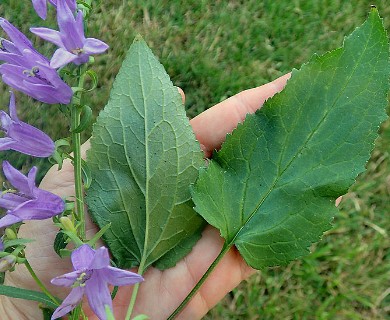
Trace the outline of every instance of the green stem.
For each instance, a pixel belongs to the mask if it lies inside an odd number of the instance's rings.
[[[133,290],[130,302],[126,315],[125,320],[130,320],[130,318],[132,314],[135,304],[139,288],[140,284],[141,283],[136,283],[133,288]]]
[[[131,298],[128,309],[126,315],[125,320],[130,320],[135,304],[139,289],[140,283],[136,283],[133,288],[133,290]],[[138,272],[138,274],[142,275],[145,270],[144,269],[144,261],[142,260],[139,267]]]
[[[202,277],[191,291],[187,296],[171,315],[169,317],[167,320],[171,320],[175,318],[184,308],[187,304],[193,297],[198,291],[208,277],[220,261],[230,249],[232,246],[232,244],[228,244],[228,245],[225,243],[221,251],[213,262]]]
[[[73,104],[71,108],[71,120],[72,138],[73,156],[74,174],[75,186],[76,208],[77,215],[80,222],[79,235],[81,239],[85,239],[86,234],[85,227],[84,197],[83,185],[82,178],[82,170],[81,147],[81,133],[76,132],[72,131],[77,128],[80,124],[80,120],[81,108],[78,107],[81,105],[82,95],[82,91],[78,91],[75,95],[73,99]],[[79,82],[78,87],[82,88],[84,84],[85,78],[84,72],[82,71],[80,66],[79,73]]]
[[[24,264],[31,275],[32,277],[40,288],[46,295],[49,298],[58,306],[60,305],[60,302],[49,292],[45,286],[37,276],[33,270],[31,266],[27,260],[26,260]]]

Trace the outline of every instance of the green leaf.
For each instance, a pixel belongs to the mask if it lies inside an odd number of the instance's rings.
[[[8,240],[4,241],[4,250],[10,248],[10,247],[14,247],[27,244],[32,242],[35,240],[29,239],[14,239],[12,240]]]
[[[92,179],[90,169],[87,162],[82,159],[81,160],[82,174],[82,178],[85,190],[89,188],[92,181]]]
[[[362,172],[369,157],[380,124],[386,117],[385,110],[387,102],[389,71],[389,49],[387,36],[376,9],[372,9],[367,21],[345,40],[343,48],[332,51],[322,56],[315,56],[298,71],[293,71],[292,77],[283,91],[267,101],[264,106],[253,115],[249,115],[227,139],[220,151],[216,153],[207,169],[203,169],[193,191],[193,198],[198,212],[212,225],[220,230],[226,246],[235,245],[247,263],[254,268],[285,264],[294,259],[308,253],[308,247],[319,239],[323,233],[331,227],[330,223],[336,211],[334,204],[337,197],[346,193],[358,174]]]
[[[72,130],[71,131],[71,132],[76,133],[80,133],[87,129],[89,126],[92,120],[93,114],[92,110],[89,106],[85,105],[84,105],[79,108],[81,108],[80,123],[78,127]]]
[[[40,307],[42,311],[43,315],[43,320],[51,320],[52,316],[54,312],[55,311],[49,308]]]
[[[61,250],[65,249],[68,243],[67,241],[68,237],[68,236],[61,231],[59,231],[56,236],[53,245],[54,250],[61,258]]]
[[[143,40],[137,37],[130,49],[114,84],[109,102],[98,118],[93,128],[93,135],[91,139],[91,149],[86,153],[92,177],[92,183],[87,192],[87,203],[95,222],[101,227],[111,222],[111,227],[103,236],[120,268],[140,266],[141,272],[154,263],[163,269],[172,266],[186,254],[199,237],[205,221],[193,210],[189,186],[196,181],[198,169],[203,163],[203,155],[186,116],[182,100],[177,88],[173,86],[163,67],[154,56]]]
[[[43,293],[31,290],[23,289],[10,286],[0,285],[0,295],[4,295],[9,297],[35,301],[45,304],[46,306],[51,308],[56,309],[58,306],[52,301]],[[60,301],[60,298],[56,300]]]

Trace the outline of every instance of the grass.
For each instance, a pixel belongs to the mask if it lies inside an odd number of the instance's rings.
[[[127,50],[135,35],[141,34],[166,68],[174,83],[185,91],[188,115],[192,117],[218,102],[244,89],[263,84],[301,65],[314,53],[322,53],[340,46],[344,37],[363,22],[373,1],[363,0],[348,1],[336,0],[247,1],[166,0],[124,1],[104,0],[97,6],[89,28],[89,35],[100,38],[111,45],[108,55],[97,57],[95,69],[100,76],[99,89],[87,101],[96,114],[106,103],[111,85]],[[390,193],[390,124],[383,125],[381,137],[365,172],[344,199],[334,222],[334,227],[314,249],[314,253],[287,266],[263,270],[236,289],[208,314],[204,319],[389,319],[390,311],[389,285],[390,271],[389,231]],[[67,130],[65,119],[56,107],[38,106],[18,93],[20,118],[43,128],[55,139],[66,136]],[[1,0],[0,13],[25,31],[32,25],[42,25],[31,9],[29,1]],[[375,1],[385,21],[386,28],[390,31],[390,8],[386,0]],[[34,162],[31,158],[7,154],[16,163],[29,165]],[[8,105],[7,89],[3,86],[0,90],[0,103],[4,106]],[[42,50],[48,54],[53,48],[46,45]]]

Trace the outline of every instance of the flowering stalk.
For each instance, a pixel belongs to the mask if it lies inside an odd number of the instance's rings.
[[[73,158],[74,172],[75,188],[76,204],[77,220],[80,221],[80,225],[79,234],[82,239],[85,239],[85,223],[84,200],[84,195],[82,179],[82,170],[81,147],[81,133],[74,130],[80,125],[80,119],[81,109],[77,106],[81,106],[82,95],[83,91],[81,90],[74,95],[71,110],[71,130],[73,149]],[[85,74],[82,69],[82,67],[79,67],[79,80],[78,87],[83,89],[85,78]]]

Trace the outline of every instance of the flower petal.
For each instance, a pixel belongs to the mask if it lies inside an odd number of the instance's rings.
[[[58,46],[58,47],[62,47],[63,45],[60,34],[58,31],[47,28],[40,27],[38,28],[30,28],[30,31],[41,38],[54,44]]]
[[[95,252],[90,246],[85,244],[81,246],[72,252],[71,258],[73,266],[76,270],[82,270],[89,269],[91,263],[94,257],[95,253]]]
[[[69,294],[63,301],[61,305],[56,309],[51,318],[52,320],[60,318],[64,316],[70,312],[72,310],[81,302],[83,294],[84,294],[84,289],[80,287],[77,287],[73,289],[72,290]]]
[[[47,5],[46,0],[32,0],[33,6],[36,12],[40,18],[44,20],[46,19],[47,11]]]
[[[8,131],[10,126],[11,126],[13,122],[10,116],[5,112],[4,111],[0,111],[0,117],[1,129],[6,132]]]
[[[92,38],[87,38],[84,44],[84,45],[83,49],[85,53],[90,54],[99,54],[105,52],[109,47],[107,44],[102,41],[98,39]]]
[[[10,138],[4,137],[5,138],[0,138],[0,151],[4,151],[14,149],[12,148],[15,143],[15,141],[14,140]]]
[[[1,196],[0,197],[0,207],[9,210],[13,210],[19,206],[23,203],[26,202],[26,198],[17,194],[13,193],[9,192],[11,193],[6,193]]]
[[[85,292],[87,296],[89,304],[91,308],[100,320],[106,320],[107,318],[105,310],[105,306],[108,305],[111,310],[113,310],[112,305],[112,301],[110,293],[108,287],[107,283],[99,277],[99,273],[93,273],[91,277],[86,284],[85,288]]]
[[[2,75],[2,79],[5,83],[13,88],[26,94],[37,100],[47,103],[51,104],[60,103],[69,103],[71,96],[67,97],[63,97],[66,91],[61,91],[49,84],[39,84],[43,82],[35,77],[28,78],[24,73],[25,68],[19,66],[7,64],[2,64],[0,67],[0,72]],[[72,90],[69,88],[70,92]]]
[[[29,83],[24,78],[23,82],[23,86],[28,86],[28,94],[35,99],[48,104],[58,104],[56,103],[68,104],[70,101],[73,93],[70,87],[66,87],[62,86],[58,88],[56,88],[50,85],[45,85],[33,83]]]
[[[65,0],[71,10],[71,11],[75,11],[76,9],[77,3],[76,5],[76,0]],[[57,0],[49,0],[49,1],[52,5],[57,6]]]
[[[92,269],[101,269],[109,266],[110,264],[110,260],[108,250],[106,247],[101,247],[95,251],[95,254],[89,268]]]
[[[5,216],[0,219],[0,228],[2,228],[22,221],[23,220],[11,214],[6,214]]]
[[[60,197],[49,192],[41,189],[37,189],[34,193],[39,193],[39,197],[36,199],[27,201],[19,206],[12,210],[12,214],[19,217],[23,220],[42,220],[50,218],[63,212],[65,208],[64,201]]]
[[[32,45],[32,44],[28,38],[7,20],[3,18],[0,18],[0,25],[11,40],[18,49],[20,51],[27,48],[35,50]]]
[[[0,52],[0,61],[4,61],[8,63],[17,65],[21,65],[25,63],[25,60],[21,54],[4,52]]]
[[[145,279],[143,277],[136,273],[135,273],[110,266],[100,271],[104,277],[106,281],[113,285],[117,286],[130,285],[140,282],[141,282]]]
[[[30,194],[30,188],[28,178],[16,169],[7,161],[3,161],[3,171],[6,178],[14,187],[24,194],[32,196],[32,194]]]
[[[7,135],[9,138],[13,139],[14,143],[12,146],[13,150],[36,157],[49,157],[53,153],[55,149],[55,145],[51,138],[42,131],[24,122],[20,122],[19,124],[12,124],[9,128]]]
[[[2,50],[9,53],[20,54],[20,52],[17,48],[11,41],[4,39],[0,39],[0,46]]]
[[[50,64],[51,67],[56,69],[62,67],[71,62],[72,62],[78,58],[78,56],[69,52],[62,48],[60,48],[56,50],[51,59]]]
[[[53,284],[59,286],[72,287],[73,285],[77,280],[77,278],[79,278],[82,271],[78,270],[68,273],[62,275],[52,279],[51,282]]]
[[[65,1],[57,1],[57,18],[58,24],[62,38],[62,40],[67,50],[70,51],[77,49],[83,48],[83,43],[85,39],[84,34],[84,30],[79,30],[77,27],[76,21],[72,12]]]
[[[19,120],[17,116],[16,107],[15,96],[13,92],[11,91],[10,90],[10,95],[9,110],[11,119],[16,122],[19,122]]]

